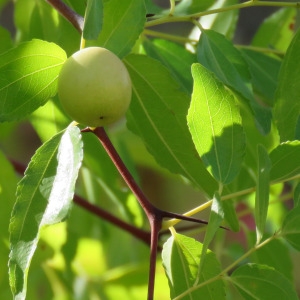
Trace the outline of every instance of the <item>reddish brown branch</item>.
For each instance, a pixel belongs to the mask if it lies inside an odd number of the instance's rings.
[[[70,8],[70,7],[60,0],[46,0],[46,2],[47,2],[52,6],[66,19],[77,29],[79,33],[82,33],[84,21],[84,18],[76,12]]]

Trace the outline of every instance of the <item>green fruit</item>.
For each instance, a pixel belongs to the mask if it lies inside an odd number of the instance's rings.
[[[90,47],[77,52],[67,59],[62,68],[58,80],[58,95],[64,109],[69,116],[79,123],[92,127],[98,127],[110,124],[120,119],[126,112],[130,103],[132,91],[132,87],[130,77],[126,68],[122,61],[114,54],[108,50],[100,47]]]

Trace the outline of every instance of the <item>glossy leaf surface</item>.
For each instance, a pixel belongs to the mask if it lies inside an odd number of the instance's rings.
[[[17,200],[13,210],[9,229],[11,249],[10,253],[9,268],[10,283],[13,294],[16,299],[25,299],[28,272],[32,258],[38,244],[41,229],[45,226],[60,222],[66,218],[70,210],[74,192],[75,184],[82,158],[82,145],[80,137],[80,130],[76,127],[68,127],[66,131],[58,134],[41,146],[33,157],[25,173],[25,175],[18,185],[17,194]]]
[[[83,38],[89,40],[93,40],[97,39],[100,32],[101,32],[103,20],[103,0],[88,0],[84,19],[83,36]]]
[[[0,55],[0,122],[18,120],[23,118],[34,111],[39,107],[45,104],[48,99],[56,94],[57,90],[57,78],[62,65],[66,59],[66,55],[63,49],[54,44],[39,40],[32,41],[23,43],[18,46]]]

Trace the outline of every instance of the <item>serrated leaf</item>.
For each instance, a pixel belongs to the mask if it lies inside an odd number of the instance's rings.
[[[291,43],[282,62],[282,65],[279,74],[278,84],[276,92],[276,101],[274,109],[274,117],[279,133],[281,142],[284,142],[290,140],[294,140],[296,136],[296,129],[300,112],[300,74],[298,71],[300,68],[300,58],[299,54],[300,44],[300,30],[298,30]]]
[[[258,164],[257,183],[256,187],[255,208],[255,217],[256,227],[257,243],[259,243],[262,238],[264,233],[267,215],[269,203],[269,177],[271,166],[271,162],[268,154],[266,150],[262,145],[258,145],[257,149],[258,155]]]
[[[294,8],[281,8],[266,18],[257,31],[253,38],[251,45],[259,47],[263,47],[285,51],[289,45],[292,39],[294,34],[291,24],[294,24],[295,18],[298,11]]]
[[[248,66],[239,50],[235,48],[232,42],[225,38],[225,36],[212,30],[203,30],[198,44],[197,51],[198,62],[215,74],[219,80],[239,94],[245,99],[252,110],[259,129],[263,134],[267,134],[270,130],[271,126],[271,112],[266,108],[258,104],[258,103],[254,97],[251,84],[251,75],[248,69]]]
[[[273,181],[283,181],[296,175],[300,174],[300,141],[291,141],[293,142],[288,142],[278,145],[275,149],[270,152],[270,158],[272,163],[272,167],[270,173],[270,179]]]
[[[193,91],[192,90],[193,81],[191,73],[191,65],[197,61],[196,55],[190,52],[180,45],[169,41],[158,39],[153,40],[145,40],[143,44],[145,49],[146,53],[153,58],[157,59],[169,69],[181,85],[189,92]]]
[[[162,253],[163,266],[164,266],[166,274],[168,278],[171,299],[176,297],[192,288],[197,278],[200,260],[200,256],[202,249],[202,244],[193,239],[183,235],[177,234],[174,236],[170,237],[164,245]],[[218,300],[225,299],[224,284],[221,280],[217,280],[198,289],[189,293],[184,297],[179,299],[209,299],[213,300],[218,299]],[[221,271],[220,265],[216,258],[215,254],[209,250],[206,253],[206,257],[200,279],[198,283],[202,283],[211,278],[218,275]]]
[[[192,73],[194,80],[194,87],[191,104],[187,115],[188,124],[194,143],[199,154],[203,161],[210,170],[216,180],[224,184],[230,183],[237,175],[240,170],[245,151],[245,138],[239,109],[232,94],[225,88],[223,84],[216,79],[214,75],[205,68],[199,64],[192,65]]]
[[[269,299],[276,299],[297,300],[298,298],[296,293],[291,282],[283,275],[274,269],[264,265],[254,264],[246,264],[236,269],[232,274],[230,278],[230,282],[234,284],[241,294],[246,300]]]
[[[280,60],[262,53],[247,49],[242,49],[241,52],[243,56],[247,62],[249,66],[249,70],[251,74],[252,82],[254,91],[260,95],[265,103],[270,106],[273,106],[275,99],[275,91],[277,87],[279,70],[281,65],[281,61]]]
[[[57,90],[57,78],[62,65],[66,59],[66,55],[63,49],[54,44],[39,40],[32,41],[23,43],[16,47],[0,55],[0,122],[9,121],[14,121],[23,118],[41,106],[45,104],[48,99],[56,94]]]
[[[208,224],[206,230],[201,252],[199,269],[198,270],[197,280],[198,282],[199,278],[204,270],[204,265],[206,258],[208,248],[224,218],[224,211],[222,202],[220,196],[218,192],[216,192],[213,199]]]
[[[138,55],[129,55],[125,61],[133,83],[133,96],[127,119],[129,129],[141,137],[150,153],[154,156],[158,163],[172,172],[183,175],[209,195],[212,196],[217,188],[217,183],[207,171],[204,166],[201,160],[197,154],[186,124],[186,115],[190,100],[188,95],[180,90],[178,84],[173,78],[167,69],[158,62],[146,56]]]
[[[286,216],[283,222],[281,233],[281,236],[293,247],[299,251],[300,251],[300,225],[299,227],[300,219],[300,206],[296,206],[298,207],[293,208]]]
[[[144,0],[130,0],[124,1],[114,0],[104,1],[104,9],[103,7],[104,15],[102,29],[97,42],[98,45],[108,49],[121,58],[128,54],[132,49],[143,30],[146,19],[146,10]]]
[[[103,0],[88,0],[84,19],[83,36],[84,39],[89,40],[96,40],[101,32],[103,19]]]
[[[41,229],[45,226],[60,222],[66,218],[70,209],[74,192],[75,184],[82,158],[82,145],[80,132],[77,127],[68,127],[65,131],[58,134],[40,147],[32,158],[23,178],[18,184],[17,193],[17,199],[13,210],[9,229],[10,231],[10,243],[11,247],[9,265],[10,286],[15,299],[25,299],[26,295],[27,277],[31,261],[37,246]]]

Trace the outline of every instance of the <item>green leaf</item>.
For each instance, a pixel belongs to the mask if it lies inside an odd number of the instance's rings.
[[[281,70],[280,68],[278,84],[276,92],[276,101],[274,109],[274,117],[279,133],[281,142],[295,139],[297,125],[300,112],[300,74],[298,71],[300,67],[300,58],[299,54],[300,44],[300,30],[298,30],[289,47],[283,60]]]
[[[129,55],[125,61],[133,83],[133,96],[127,119],[129,129],[142,138],[149,152],[154,156],[158,163],[172,172],[183,175],[193,183],[199,187],[211,197],[217,188],[217,183],[207,171],[204,166],[201,160],[197,154],[186,124],[186,116],[190,100],[188,95],[180,90],[178,84],[173,78],[166,68],[157,61],[146,56],[138,55]]]
[[[237,216],[237,213],[235,209],[235,202],[232,200],[225,200],[227,201],[223,201],[222,206],[223,206],[224,214],[225,219],[227,223],[232,231],[237,232],[240,230],[239,220]]]
[[[206,165],[210,168],[215,179],[224,184],[228,184],[236,177],[240,170],[242,164],[245,151],[245,138],[242,126],[242,121],[239,113],[239,109],[232,94],[216,79],[214,75],[205,68],[199,64],[192,65],[192,72],[194,79],[194,89],[192,97],[192,101],[188,113],[188,124],[196,149]]]
[[[271,166],[271,162],[268,154],[266,150],[262,145],[258,145],[257,149],[258,155],[258,166],[257,183],[256,187],[255,208],[255,219],[256,225],[257,243],[259,243],[263,236],[265,228],[269,203],[269,177]]]
[[[83,36],[84,39],[89,40],[95,40],[98,38],[100,31],[101,33],[103,18],[103,0],[88,0],[84,19]]]
[[[202,248],[200,259],[200,263],[198,271],[197,280],[198,282],[199,278],[199,275],[201,275],[203,271],[203,267],[205,262],[208,248],[215,235],[221,224],[224,218],[224,211],[222,202],[220,196],[218,192],[216,192],[213,199],[207,228],[206,230]]]
[[[198,270],[200,261],[200,257],[202,249],[202,244],[191,238],[176,233],[175,236],[170,237],[164,245],[162,255],[163,265],[168,279],[170,290],[170,295],[172,299],[187,291],[194,286],[198,274]],[[221,280],[217,280],[193,291],[194,292],[187,293],[185,297],[179,299],[209,299],[213,300],[217,299],[220,300],[225,299],[224,285]],[[208,250],[206,254],[206,258],[203,267],[198,284],[216,276],[222,271],[214,253]]]
[[[288,243],[297,250],[300,251],[300,225],[299,227],[300,219],[300,206],[296,206],[298,207],[293,208],[286,216],[283,222],[281,233],[281,234]]]
[[[66,59],[65,53],[61,48],[54,44],[38,40],[34,40],[29,42],[23,43],[16,47],[0,55],[0,122],[7,121],[14,121],[22,118],[31,113],[39,107],[45,104],[48,99],[56,94],[57,90],[57,78],[62,65]]]
[[[231,275],[230,280],[236,287],[244,298],[246,300],[269,299],[275,299],[296,300],[298,299],[297,295],[295,291],[291,282],[283,275],[277,271],[269,267],[264,265],[254,264],[246,264],[236,269]]]
[[[286,51],[292,39],[294,34],[291,24],[294,24],[295,18],[298,11],[294,8],[281,8],[268,17],[264,21],[257,31],[251,43],[254,46],[260,47],[264,47],[274,49],[274,48],[279,50]]]
[[[281,65],[281,61],[280,60],[262,53],[247,49],[242,49],[241,52],[243,56],[247,62],[249,66],[249,70],[251,74],[253,87],[255,92],[260,96],[261,96],[264,103],[270,106],[273,106],[275,99],[275,91],[277,87],[279,70]]]
[[[267,134],[270,130],[271,124],[271,114],[269,110],[257,103],[252,90],[251,81],[251,75],[248,69],[248,66],[240,51],[235,48],[232,42],[225,38],[225,36],[212,30],[203,30],[198,44],[197,51],[198,62],[215,74],[219,80],[246,99],[254,114],[255,119],[260,130],[263,134]]]
[[[41,229],[45,226],[60,222],[66,218],[71,207],[75,184],[82,158],[82,145],[80,132],[77,127],[69,127],[65,131],[58,134],[40,147],[32,158],[23,178],[18,185],[16,203],[13,210],[9,229],[10,231],[10,243],[11,247],[9,265],[9,269],[10,285],[15,299],[25,299],[28,272],[32,257],[36,249]]]
[[[290,142],[283,143],[278,146],[270,153],[270,157],[272,164],[270,175],[270,179],[277,182],[286,180],[296,175],[299,175],[300,171],[300,141],[294,141]]]
[[[191,71],[191,65],[197,61],[195,54],[191,53],[182,46],[178,44],[166,40],[158,39],[153,40],[145,40],[143,44],[145,49],[146,53],[153,58],[157,59],[169,69],[178,81],[188,92],[192,92],[193,81]]]
[[[146,12],[144,0],[130,0],[124,1],[114,0],[104,1],[104,9],[103,7],[104,15],[102,29],[97,42],[97,45],[108,49],[113,52],[121,58],[128,54],[132,49],[143,30],[146,19]]]
[[[293,283],[293,264],[289,250],[289,248],[287,244],[278,239],[273,239],[262,247],[256,250],[253,254],[253,259],[251,256],[251,261],[255,262],[255,263],[268,265],[284,275]],[[250,246],[254,246],[255,242],[255,236],[254,234],[250,236],[253,237],[253,242]],[[285,259],[278,259],[283,257]]]

